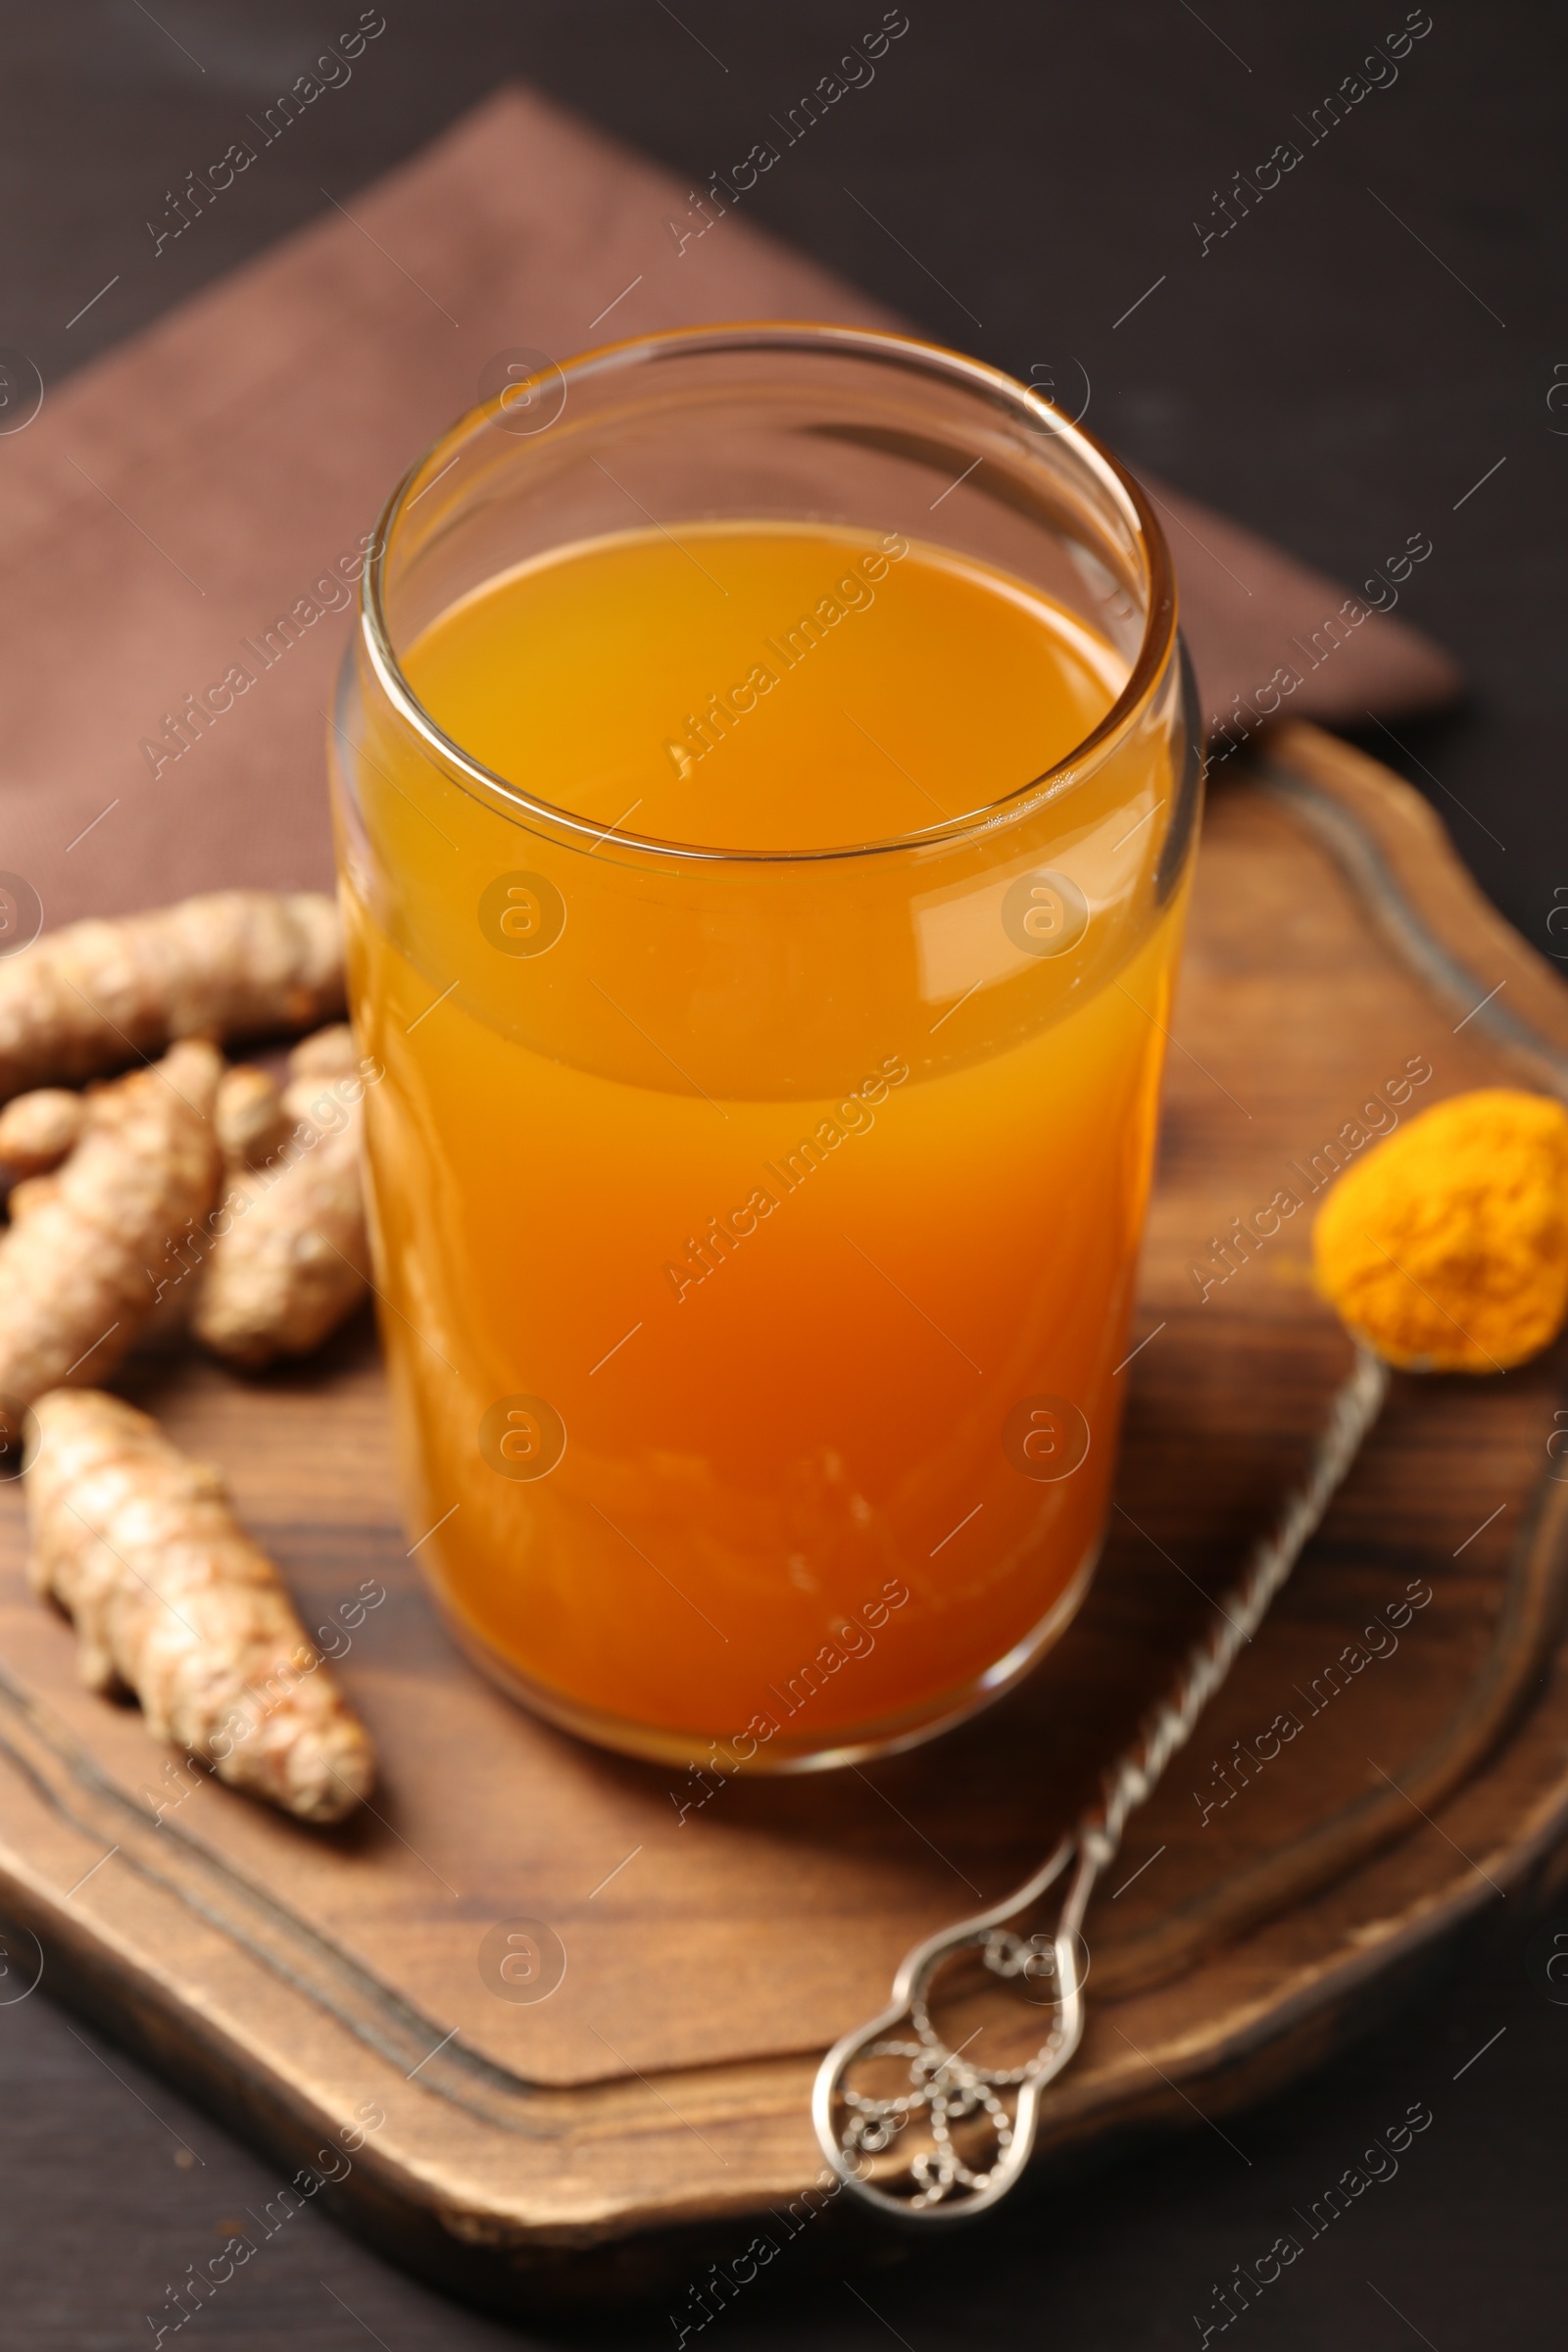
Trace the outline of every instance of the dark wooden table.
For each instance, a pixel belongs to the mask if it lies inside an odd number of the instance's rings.
[[[1250,169],[1392,26],[1335,0],[1294,24],[1262,9],[1164,1],[1077,19],[1024,7],[912,10],[909,37],[759,196],[759,216],[924,323],[1018,370],[1088,371],[1092,423],[1130,454],[1341,575],[1358,578],[1386,541],[1424,528],[1435,546],[1406,609],[1462,655],[1476,685],[1465,713],[1368,742],[1433,797],[1477,874],[1529,940],[1566,956],[1567,843],[1560,808],[1561,470],[1568,463],[1568,374],[1552,164],[1561,147],[1562,31],[1540,10],[1437,20],[1399,73],[1314,150],[1283,202],[1201,253],[1197,230],[1238,166]],[[1258,2254],[1412,2100],[1438,2116],[1396,2179],[1363,2199],[1246,2322],[1256,2345],[1536,2345],[1559,2341],[1567,2012],[1549,2002],[1528,1925],[1494,1904],[1463,1965],[1366,2043],[1277,2102],[999,2217],[996,2228],[841,2285],[771,2271],[715,2328],[737,2343],[968,2345],[982,2336],[1113,2348],[1194,2341],[1213,2284]],[[862,24],[814,3],[778,13],[718,7],[402,0],[367,65],[189,236],[154,255],[145,221],[251,105],[265,104],[356,11],[312,5],[80,0],[71,11],[0,7],[5,342],[58,376],[410,151],[505,74],[521,72],[620,134],[699,176],[758,136],[753,122],[813,82]],[[0,2007],[5,2343],[111,2352],[154,2338],[170,2286],[281,2185],[262,2164],[40,1994]],[[460,2348],[507,2338],[503,2327],[442,2303],[304,2212],[279,2230],[192,2326],[220,2344]],[[601,2330],[617,2345],[672,2341],[663,2311]],[[1120,326],[1119,311],[1162,273],[1168,282]]]

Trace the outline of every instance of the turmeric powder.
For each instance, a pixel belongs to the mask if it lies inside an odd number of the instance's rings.
[[[1423,1112],[1340,1178],[1315,1219],[1313,1242],[1317,1286],[1354,1334],[1392,1364],[1414,1370],[1499,1371],[1524,1361],[1549,1344],[1568,1314],[1568,1109],[1552,1098],[1496,1087],[1459,1095]]]

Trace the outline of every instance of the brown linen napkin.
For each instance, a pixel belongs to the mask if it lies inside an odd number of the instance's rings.
[[[24,431],[0,439],[0,640],[4,645],[3,866],[25,876],[42,897],[46,924],[142,906],[220,884],[318,886],[331,874],[322,748],[330,690],[351,619],[345,579],[390,485],[415,456],[474,400],[485,361],[520,345],[561,355],[652,328],[765,316],[897,326],[890,313],[754,226],[741,205],[680,249],[667,222],[689,220],[688,189],[525,89],[505,89],[416,158],[68,382]],[[1329,719],[1410,710],[1455,691],[1455,666],[1419,633],[1380,613],[1329,631],[1346,591],[1161,486],[1187,626],[1212,721],[1244,705],[1263,710],[1281,665],[1300,676],[1288,710]],[[242,661],[256,681],[200,723],[189,716],[192,698],[222,705],[225,673]]]

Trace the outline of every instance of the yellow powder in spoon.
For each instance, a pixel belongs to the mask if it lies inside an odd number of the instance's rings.
[[[1552,1098],[1498,1087],[1462,1094],[1424,1111],[1341,1177],[1315,1219],[1313,1239],[1317,1285],[1355,1335],[1394,1365],[1419,1370],[1496,1371],[1524,1361],[1551,1342],[1568,1314],[1568,1109]]]

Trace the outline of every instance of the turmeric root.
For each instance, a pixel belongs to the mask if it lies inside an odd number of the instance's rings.
[[[7,1205],[12,1225],[20,1224],[26,1215],[46,1201],[57,1197],[60,1187],[59,1172],[53,1170],[24,1179],[12,1187],[7,1200]]]
[[[178,1039],[195,1035],[225,1037],[314,1026],[342,1007],[343,986],[338,918],[332,900],[319,894],[230,891],[192,898],[162,909],[110,921],[84,920],[45,935],[26,953],[0,962],[0,1101],[46,1080],[77,1079],[105,1072]]]
[[[317,1824],[339,1820],[369,1792],[375,1772],[372,1743],[303,1630],[274,1565],[239,1526],[220,1472],[188,1458],[164,1437],[153,1418],[102,1392],[56,1390],[36,1400],[39,1446],[25,1478],[33,1547],[29,1571],[34,1589],[57,1599],[76,1623],[81,1679],[96,1691],[127,1688],[140,1702],[149,1732],[211,1767],[219,1778]]]
[[[79,1138],[85,1115],[85,1100],[80,1094],[63,1089],[41,1088],[17,1097],[0,1111],[0,1170],[17,1179],[27,1179],[50,1172],[67,1157]]]
[[[193,1323],[196,1336],[217,1353],[250,1368],[315,1348],[362,1301],[368,1289],[368,1255],[359,1157],[365,1080],[349,1029],[338,1026],[318,1032],[295,1049],[280,1105],[289,1138],[266,1168],[252,1172],[231,1161],[217,1224],[220,1230],[202,1279]]]
[[[290,1082],[318,1078],[332,1080],[346,1076],[359,1066],[352,1030],[347,1023],[337,1022],[318,1029],[301,1039],[290,1051],[288,1064]]]
[[[211,1118],[221,1060],[213,1045],[192,1038],[174,1046],[161,1063],[93,1089],[86,1097],[81,1140],[60,1169],[18,1188],[23,1211],[0,1239],[0,1396],[25,1402],[77,1377],[102,1378],[122,1358],[157,1301],[157,1286],[149,1270],[162,1259],[171,1238],[210,1210],[220,1168]]]
[[[226,1070],[219,1084],[215,1116],[218,1139],[225,1161],[260,1169],[282,1142],[288,1128],[278,1086],[267,1071],[251,1064],[238,1064]],[[0,1156],[3,1156],[5,1113],[0,1112]]]

